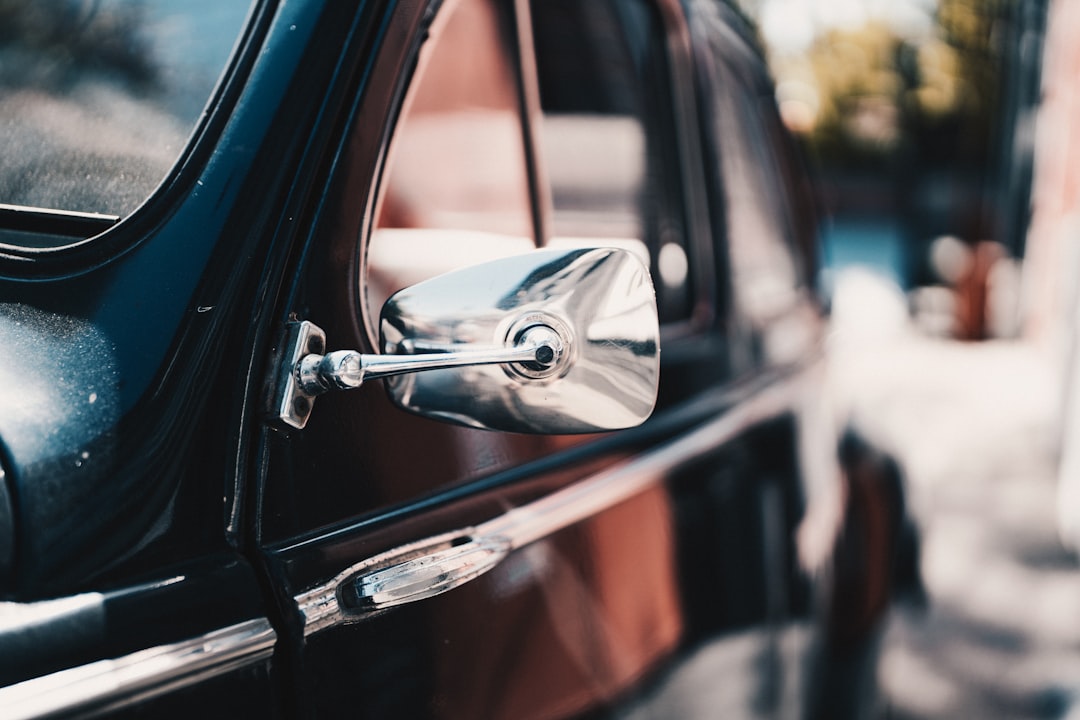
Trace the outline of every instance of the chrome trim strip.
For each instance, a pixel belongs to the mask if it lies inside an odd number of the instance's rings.
[[[94,662],[0,688],[0,714],[7,720],[42,718],[64,713],[110,709],[134,700],[159,695],[194,683],[210,674],[217,674],[267,659],[272,655],[276,634],[268,620],[263,618],[244,622],[184,641],[147,649],[113,659]]]
[[[47,208],[0,203],[0,212],[16,214],[40,216],[80,220],[107,223],[117,223],[121,217],[116,215]]]
[[[438,564],[447,548],[464,543],[490,543],[507,546],[506,554],[607,510],[662,482],[676,470],[703,457],[755,425],[797,409],[807,381],[806,370],[785,378],[738,403],[712,420],[635,458],[614,466],[534,502],[513,509],[482,524],[408,544],[359,562],[339,574],[332,580],[298,595],[294,598],[304,618],[306,636],[330,627],[364,619],[384,606],[341,601],[391,568],[399,572],[422,567],[424,578],[416,574],[413,579],[422,586],[427,578],[439,578],[440,574],[432,572],[432,564]],[[458,583],[437,587],[433,582],[421,588],[414,587],[408,602],[434,596],[462,584]],[[472,579],[498,565],[495,560],[467,579]],[[398,582],[405,585],[407,579],[398,575]]]

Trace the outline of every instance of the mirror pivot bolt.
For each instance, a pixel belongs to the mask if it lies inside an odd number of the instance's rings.
[[[519,379],[538,380],[561,376],[568,370],[570,362],[570,336],[568,328],[556,318],[545,314],[530,314],[516,323],[510,334],[515,346],[521,348],[532,347],[534,354],[532,360],[512,364],[508,366],[508,371]]]
[[[555,349],[548,345],[540,345],[536,351],[536,362],[543,364],[549,364],[555,359]]]

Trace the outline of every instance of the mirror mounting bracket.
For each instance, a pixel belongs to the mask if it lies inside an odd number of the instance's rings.
[[[289,426],[299,429],[304,428],[310,416],[316,395],[305,391],[301,383],[297,371],[303,358],[312,355],[320,355],[325,352],[326,342],[325,333],[320,327],[309,321],[289,321],[287,327],[285,354],[278,372],[274,406],[277,418]]]

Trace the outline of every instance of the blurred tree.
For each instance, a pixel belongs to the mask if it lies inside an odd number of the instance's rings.
[[[857,166],[866,162],[875,163],[892,152],[899,141],[898,100],[903,90],[895,59],[901,41],[889,28],[879,23],[870,23],[854,30],[832,30],[820,36],[811,47],[807,58],[818,93],[817,117],[811,131],[811,138],[821,156],[840,166]]]
[[[871,21],[857,28],[832,29],[819,34],[804,56],[772,58],[783,95],[785,79],[812,83],[811,117],[790,107],[785,115],[794,131],[806,135],[823,161],[841,168],[875,167],[898,151],[916,153],[919,159],[931,164],[956,163],[982,167],[993,143],[1001,95],[1001,50],[995,30],[1014,0],[939,0],[933,34],[925,37],[904,37],[882,21]]]
[[[1001,111],[1002,64],[998,30],[1006,15],[1010,0],[940,0],[937,16],[938,37],[917,47],[920,82],[904,105],[913,133],[921,139],[922,160],[927,163],[955,162],[969,167],[971,171],[981,174],[988,172],[988,161],[998,140],[995,136]]]

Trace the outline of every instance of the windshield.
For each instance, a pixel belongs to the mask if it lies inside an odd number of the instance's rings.
[[[169,172],[183,150],[229,58],[249,11],[250,2],[243,0],[1,0],[0,5],[0,146],[0,204],[119,216],[129,214],[145,200]]]

